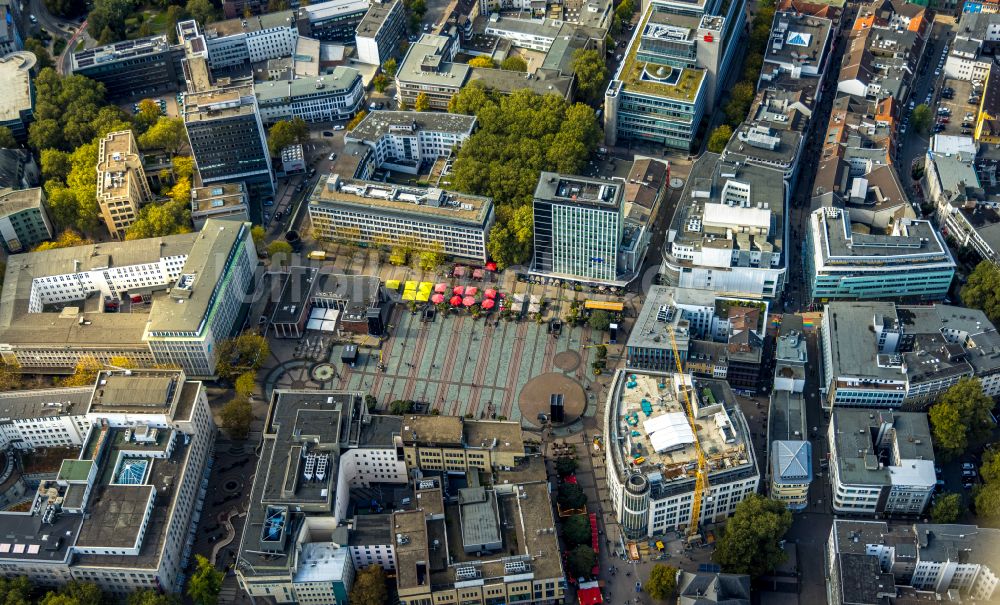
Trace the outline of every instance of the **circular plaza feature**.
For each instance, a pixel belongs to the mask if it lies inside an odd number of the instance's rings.
[[[553,363],[556,368],[565,372],[573,372],[579,368],[581,361],[581,357],[579,353],[575,351],[570,351],[568,350],[557,353],[553,359]]]
[[[335,374],[335,369],[330,363],[322,363],[314,366],[311,370],[311,375],[312,379],[318,382],[326,382],[332,380]]]
[[[518,403],[522,421],[535,424],[540,413],[550,416],[553,396],[561,397],[564,413],[564,417],[561,423],[552,422],[556,425],[571,423],[579,418],[586,409],[586,395],[582,386],[575,380],[559,372],[549,372],[530,379],[523,388],[519,396]]]

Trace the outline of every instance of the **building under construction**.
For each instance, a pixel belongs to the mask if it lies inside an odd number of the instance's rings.
[[[691,522],[699,462],[698,447],[703,452],[706,466],[706,484],[702,491],[698,525],[724,520],[746,496],[757,491],[760,476],[747,423],[727,382],[715,379],[692,379],[689,375],[619,371],[611,387],[605,418],[606,450],[609,486],[614,509],[627,540],[658,536],[670,531],[692,527]],[[687,389],[694,421],[689,418],[682,389]]]

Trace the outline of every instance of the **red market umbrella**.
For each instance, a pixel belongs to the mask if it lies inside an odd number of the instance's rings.
[[[466,267],[462,266],[459,265],[454,268],[453,275],[456,277],[462,277],[464,276],[466,271]]]
[[[484,296],[490,299],[495,299],[497,296],[497,291],[492,288],[488,288],[484,290]]]
[[[457,296],[453,296],[450,300],[450,304],[453,306],[458,306],[462,304],[462,299],[461,297],[456,295]]]
[[[467,296],[461,300],[461,302],[464,306],[469,307],[473,306],[476,302],[474,297],[470,296]]]
[[[448,288],[448,284],[444,283],[437,283],[434,289],[434,292],[443,294],[443,293],[447,292]]]
[[[483,301],[481,306],[484,310],[488,310],[493,308],[496,302],[492,299],[487,299]]]
[[[476,279],[481,279],[484,277],[484,273],[482,269],[475,269],[473,272],[473,278]]]
[[[494,261],[490,261],[486,263],[485,267],[487,271],[495,272],[498,268],[497,263],[493,262]]]
[[[462,286],[455,286],[451,292],[455,295],[460,296],[462,295],[464,291],[464,287]]]
[[[464,292],[466,296],[475,296],[478,292],[478,288],[473,286],[470,286],[465,288],[465,292]]]
[[[440,293],[436,293],[431,297],[431,301],[435,304],[439,304],[443,302],[444,300],[444,295]]]

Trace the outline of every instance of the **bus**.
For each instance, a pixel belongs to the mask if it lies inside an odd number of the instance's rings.
[[[315,260],[322,261],[326,259],[326,251],[311,251],[307,254],[307,258],[311,260]]]

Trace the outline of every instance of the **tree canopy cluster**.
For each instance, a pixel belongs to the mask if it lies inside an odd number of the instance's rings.
[[[101,605],[109,601],[95,584],[73,581],[59,589],[45,591],[35,586],[24,576],[8,578],[0,578],[0,603],[7,605]],[[174,595],[161,594],[153,590],[141,590],[130,594],[126,601],[127,605],[179,605],[181,600]]]
[[[985,260],[980,262],[969,276],[966,283],[961,291],[961,297],[965,306],[981,310],[985,313],[989,320],[995,324],[1000,322],[1000,272],[994,264]]]
[[[645,591],[655,599],[664,600],[672,597],[677,587],[676,581],[678,569],[674,567],[661,563],[657,563],[653,567],[647,580],[644,586]]]
[[[221,341],[217,346],[217,360],[216,372],[221,380],[235,380],[241,373],[258,370],[271,352],[266,338],[254,331],[246,331],[232,338]]]
[[[574,52],[571,64],[571,68],[576,77],[577,95],[591,105],[601,105],[603,102],[608,74],[606,63],[600,52],[595,49],[580,49]]]
[[[1000,518],[1000,451],[992,448],[984,454],[979,472],[983,482],[976,490],[974,498],[975,511],[978,516],[995,524]]]
[[[195,555],[196,563],[196,569],[189,579],[186,589],[186,593],[196,605],[216,605],[218,601],[218,596],[221,589],[224,576],[223,572],[217,570],[207,558],[201,555]]]
[[[295,143],[303,144],[308,142],[309,138],[309,133],[308,126],[302,118],[296,117],[291,120],[281,120],[272,125],[268,132],[268,146],[272,157],[278,157],[284,148]]]
[[[591,529],[588,515],[584,514],[579,514],[568,517],[564,520],[562,526],[564,537],[567,543],[567,547],[572,547],[578,545],[585,545],[590,546],[592,538]]]
[[[488,196],[494,200],[498,219],[490,235],[490,255],[501,267],[524,263],[530,259],[532,232],[532,198],[541,170],[574,174],[580,172],[601,136],[593,109],[583,104],[570,104],[557,94],[543,96],[523,88],[508,96],[499,95],[474,82],[462,89],[449,103],[449,112],[477,116],[479,129],[463,144],[456,158],[451,175],[453,188],[469,193]]]
[[[994,425],[990,412],[994,405],[993,399],[984,394],[979,379],[966,377],[950,387],[930,409],[928,415],[938,456],[945,460],[950,460],[959,457],[972,445],[980,444],[986,441],[990,435]]]
[[[349,596],[349,600],[352,605],[382,605],[390,601],[384,571],[380,565],[371,565],[357,572]]]
[[[748,498],[738,504],[733,514],[727,521],[721,536],[717,543],[714,558],[727,573],[747,574],[755,578],[772,571],[785,560],[785,554],[780,545],[781,540],[792,524],[792,514],[782,502],[752,493]]]

